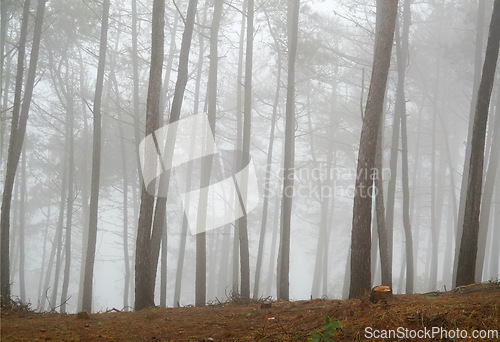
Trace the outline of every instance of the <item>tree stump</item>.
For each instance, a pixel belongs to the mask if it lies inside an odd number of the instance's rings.
[[[372,288],[370,296],[370,300],[372,303],[376,303],[381,302],[386,303],[392,300],[393,299],[393,295],[391,287],[382,285],[380,286],[376,286]]]

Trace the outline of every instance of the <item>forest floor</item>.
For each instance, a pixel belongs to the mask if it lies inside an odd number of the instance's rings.
[[[410,341],[413,333],[425,334],[425,329],[430,331],[434,327],[472,335],[474,330],[482,330],[486,335],[490,330],[490,337],[481,340],[500,341],[497,337],[492,337],[492,329],[500,333],[500,283],[487,283],[458,288],[452,291],[410,295],[395,295],[393,300],[387,303],[372,304],[369,300],[314,300],[264,303],[260,301],[245,302],[235,297],[226,303],[201,307],[162,308],[156,307],[134,312],[112,312],[91,314],[87,317],[81,318],[73,314],[37,313],[22,307],[1,310],[1,341],[220,341],[306,341],[311,337],[315,337],[314,341],[334,341],[328,335],[338,341],[388,340]],[[393,330],[407,335],[394,338],[376,339],[374,333],[383,335],[384,331]],[[439,333],[433,337],[422,335],[420,340],[460,340],[456,338],[447,338]],[[330,324],[324,324],[327,317],[331,318]]]

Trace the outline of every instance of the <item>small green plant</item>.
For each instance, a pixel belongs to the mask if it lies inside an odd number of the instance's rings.
[[[311,336],[311,337],[308,338],[308,342],[331,342],[335,341],[334,337],[333,336],[336,329],[338,329],[342,328],[341,324],[337,321],[333,321],[328,315],[325,319],[325,323],[322,327],[322,332],[313,332]]]

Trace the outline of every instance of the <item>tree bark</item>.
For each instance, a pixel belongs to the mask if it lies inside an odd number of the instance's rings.
[[[253,299],[258,299],[259,297],[260,282],[264,245],[267,222],[269,200],[271,195],[270,186],[270,181],[275,132],[275,128],[277,117],[281,84],[281,71],[282,67],[281,58],[281,49],[277,38],[271,25],[268,15],[266,11],[266,20],[272,37],[275,44],[275,48],[277,53],[277,70],[275,94],[273,105],[273,109],[271,121],[271,128],[268,147],[266,165],[266,175],[264,183],[264,191],[263,208],[261,222],[261,228],[260,232],[256,266],[255,273],[253,295]]]
[[[60,310],[61,314],[66,313],[66,306],[68,298],[68,293],[71,259],[71,248],[72,226],[73,213],[74,195],[74,124],[73,101],[73,93],[69,92],[67,97],[68,119],[67,127],[68,141],[68,175],[67,184],[68,188],[67,195],[67,200],[65,238],[65,259],[62,290],[61,295],[61,305]]]
[[[94,266],[96,243],[98,215],[99,188],[101,155],[101,106],[107,45],[107,37],[110,0],[103,0],[103,10],[101,26],[101,32],[99,52],[99,58],[93,109],[93,142],[92,165],[91,188],[89,210],[88,235],[84,280],[83,287],[82,308],[90,313],[92,308],[92,294]]]
[[[247,5],[247,25],[245,65],[244,100],[244,112],[243,133],[242,156],[241,161],[243,168],[248,164],[250,156],[251,122],[252,100],[252,82],[253,60],[253,45],[254,23],[254,0],[248,0]],[[238,221],[238,226],[240,258],[240,270],[241,288],[240,295],[245,298],[250,298],[250,280],[249,251],[247,225],[247,217],[245,209],[244,214]],[[241,188],[246,188],[246,182],[243,180]]]
[[[498,167],[499,152],[497,149],[500,145],[500,90],[495,108],[495,114],[493,118],[494,123],[490,123],[493,127],[492,138],[492,146],[490,154],[484,186],[484,190],[481,201],[481,208],[479,220],[478,247],[478,252],[476,262],[475,281],[478,283],[482,281],[483,275],[483,269],[485,260],[486,242],[490,225],[490,217],[493,194],[495,187],[496,176]],[[497,92],[500,88],[500,86],[497,86]]]
[[[290,256],[290,242],[291,220],[293,194],[294,174],[295,142],[295,66],[297,49],[298,31],[298,24],[300,0],[288,0],[288,66],[287,89],[286,114],[284,152],[284,174],[280,231],[280,241],[278,257],[278,299],[285,300],[289,300],[289,278]]]
[[[481,80],[479,87],[476,107],[474,119],[474,125],[471,144],[471,152],[465,209],[463,231],[458,259],[456,282],[456,286],[460,286],[474,283],[477,252],[478,244],[479,216],[480,212],[484,156],[485,138],[489,106],[498,56],[500,39],[500,0],[495,0],[494,4]]]
[[[474,116],[474,112],[476,107],[479,85],[480,81],[481,63],[483,51],[485,10],[485,0],[479,0],[477,17],[476,30],[475,55],[474,62],[474,74],[471,103],[469,116],[468,133],[466,140],[466,147],[463,171],[460,190],[460,199],[458,213],[458,217],[456,229],[456,241],[453,274],[453,287],[455,287],[460,247],[462,238],[465,210],[465,205],[467,194],[464,190],[465,190],[468,183],[469,173],[469,164],[471,156],[471,146],[473,130]]]
[[[154,284],[152,275],[151,256],[151,229],[155,199],[152,195],[148,193],[143,182],[142,187],[140,210],[138,224],[136,247],[135,278],[135,310],[140,310],[147,307],[154,306]],[[153,4],[152,27],[152,47],[148,94],[147,98],[146,121],[145,136],[152,134],[158,128],[159,122],[159,109],[163,60],[164,24],[165,0],[155,0]]]
[[[207,140],[205,145],[208,146],[208,139],[215,139],[217,96],[218,51],[218,36],[222,11],[222,0],[215,0],[214,5],[214,12],[210,32],[210,58],[209,75],[207,84],[208,106],[208,118],[210,129],[205,132]],[[208,191],[201,191],[198,204],[196,247],[196,268],[195,291],[195,306],[204,306],[206,302],[206,287],[207,283],[206,274],[206,235],[205,231],[208,199]],[[204,161],[202,167],[200,183],[200,189],[207,189],[210,184],[210,180],[212,171],[213,155],[209,155]]]
[[[383,14],[380,29],[380,34],[377,40],[370,88],[367,101],[361,136],[355,187],[356,191],[354,200],[351,254],[351,276],[349,298],[361,298],[371,289],[370,251],[371,243],[370,236],[372,197],[369,192],[372,182],[372,177],[375,166],[375,158],[377,141],[382,112],[389,67],[398,7],[398,2],[393,0],[384,0],[383,7]]]
[[[170,116],[169,119],[169,124],[179,120],[185,89],[188,78],[188,66],[189,54],[193,32],[194,22],[198,0],[190,0],[186,20],[181,46],[179,67]],[[160,179],[159,190],[163,193],[157,199],[154,214],[151,242],[151,282],[151,289],[154,295],[154,287],[156,276],[156,268],[157,268],[162,230],[165,223],[167,197],[169,188],[170,178],[170,166],[168,162],[164,164],[166,171]],[[169,133],[166,140],[165,151],[163,157],[164,161],[171,161],[172,159],[177,132]]]
[[[32,95],[35,83],[36,70],[43,24],[45,6],[46,0],[39,0],[36,14],[34,32],[28,72],[22,108],[19,114],[19,109],[21,105],[21,91],[23,79],[23,71],[26,34],[28,22],[30,1],[26,0],[23,12],[23,19],[19,54],[18,59],[19,63],[16,78],[16,87],[12,123],[4,188],[1,210],[0,237],[1,243],[0,300],[2,305],[10,305],[10,283],[9,260],[9,244],[10,212],[11,200],[15,175],[19,160],[25,135]]]

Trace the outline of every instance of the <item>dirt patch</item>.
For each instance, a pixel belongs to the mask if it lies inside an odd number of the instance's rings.
[[[333,332],[337,341],[365,341],[365,328],[369,327],[374,330],[402,329],[419,330],[437,327],[449,330],[459,329],[471,333],[475,330],[500,330],[500,284],[482,284],[461,288],[445,293],[437,292],[414,295],[395,295],[394,300],[388,303],[373,304],[368,300],[318,300],[287,302],[274,302],[269,306],[256,302],[223,304],[204,307],[152,308],[134,312],[117,312],[90,314],[90,319],[78,319],[76,315],[42,314],[20,309],[3,309],[1,315],[1,341],[306,341],[315,332],[323,332],[326,316],[343,326]],[[406,340],[403,338],[387,338],[378,340]],[[487,341],[500,341],[490,336]]]

